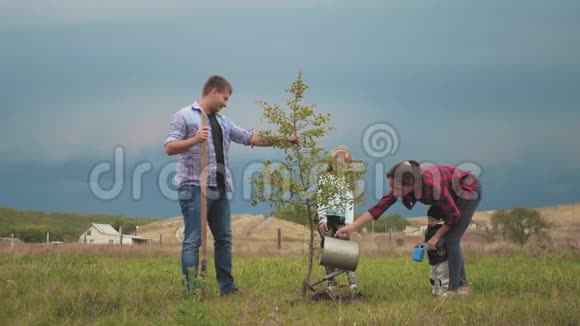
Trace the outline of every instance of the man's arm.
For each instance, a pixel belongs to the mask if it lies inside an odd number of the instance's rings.
[[[446,188],[442,188],[442,196],[439,200],[439,203],[445,217],[446,217],[445,222],[432,238],[427,242],[430,248],[435,248],[435,245],[452,226],[458,224],[461,218],[460,212],[449,192]]]
[[[269,141],[261,137],[256,133],[254,133],[251,138],[250,143],[252,146],[256,146],[263,147],[272,146],[272,142]]]
[[[394,195],[394,193],[391,189],[391,191],[382,197],[380,201],[368,210],[369,214],[375,219],[377,219],[392,205],[397,201],[397,199]]]
[[[351,224],[343,227],[338,230],[335,235],[340,238],[345,238],[349,234],[364,225],[370,222],[375,219],[378,219],[384,211],[385,211],[393,204],[398,200],[393,194],[392,190],[388,194],[384,195],[382,199],[374,206],[360,216]]]
[[[264,147],[268,147],[273,145],[273,142],[261,137],[256,133],[254,133],[251,138],[250,143],[253,146]],[[295,136],[289,136],[287,139],[288,142],[295,144],[298,142],[298,138]]]
[[[368,211],[358,217],[352,224],[348,225],[345,226],[336,231],[335,236],[335,237],[342,238],[347,238],[350,233],[355,231],[356,230],[375,219],[373,217]]]
[[[262,137],[257,133],[249,131],[243,128],[239,127],[231,121],[227,119],[225,120],[229,127],[230,135],[232,141],[236,143],[247,145],[262,147],[268,147],[273,145],[272,142]],[[298,144],[298,137],[294,136],[291,136],[286,139],[293,144]]]
[[[195,135],[189,138],[178,140],[174,140],[166,143],[164,147],[166,152],[169,156],[183,153],[189,150],[191,147],[204,141],[208,138],[209,130],[209,126],[205,126],[200,128]]]

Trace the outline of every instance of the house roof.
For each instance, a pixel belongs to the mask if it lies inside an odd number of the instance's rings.
[[[108,224],[104,224],[92,223],[92,226],[96,228],[98,232],[105,235],[116,236],[120,236],[119,232],[112,227],[112,226]],[[143,237],[123,234],[124,239],[125,238],[130,238],[138,240],[150,240],[150,239]]]
[[[102,224],[92,223],[93,226],[101,233],[107,235],[113,235],[117,236],[119,235],[118,231],[114,229],[111,225],[107,224]]]
[[[3,244],[7,244],[12,243],[19,244],[23,243],[23,241],[17,238],[12,238],[2,237],[4,238],[0,238],[0,245]]]

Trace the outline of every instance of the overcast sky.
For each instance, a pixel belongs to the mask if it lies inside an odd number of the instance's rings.
[[[140,216],[168,217],[180,214],[177,202],[165,198],[158,184],[160,171],[174,160],[164,155],[162,146],[172,114],[195,100],[209,74],[223,74],[235,85],[230,105],[223,113],[239,125],[251,129],[267,128],[260,120],[259,100],[284,104],[285,92],[300,71],[309,88],[305,101],[332,115],[334,130],[322,143],[329,148],[344,144],[371,167],[367,176],[367,202],[356,210],[365,210],[387,190],[382,177],[391,164],[404,159],[475,167],[480,171],[485,193],[481,210],[522,205],[535,207],[579,201],[580,197],[580,41],[580,2],[560,0],[452,1],[407,0],[354,2],[350,1],[244,1],[222,0],[209,2],[185,1],[106,1],[92,2],[65,0],[43,1],[0,1],[0,158],[0,205],[30,209],[107,213]],[[232,203],[234,213],[266,213],[267,206],[251,207],[242,194],[248,183],[242,178],[249,165],[267,158],[283,158],[277,150],[234,145],[231,152],[237,190]],[[89,186],[90,170],[102,161],[112,162],[115,145],[123,147],[125,155],[125,180],[121,194],[113,200],[98,199]],[[369,130],[385,130],[393,149],[382,154],[372,149]],[[132,173],[147,161],[153,170],[144,176],[140,196],[135,195]],[[422,208],[407,212],[398,205],[392,211],[414,216],[425,214]]]

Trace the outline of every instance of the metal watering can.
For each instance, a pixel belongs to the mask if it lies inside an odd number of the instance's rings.
[[[357,267],[360,255],[359,244],[356,242],[329,237],[324,237],[321,246],[321,252],[320,265],[327,267],[332,267],[346,271],[355,271]]]
[[[360,256],[360,252],[359,243],[325,236],[322,241],[321,248],[320,265],[337,269],[333,272],[326,275],[320,280],[312,284],[308,284],[311,290],[315,291],[314,286],[331,279],[338,275],[347,271],[355,271],[357,267]]]

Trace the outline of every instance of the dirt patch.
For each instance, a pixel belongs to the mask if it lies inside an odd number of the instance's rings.
[[[349,304],[357,302],[363,302],[368,300],[368,297],[363,294],[359,292],[353,293],[342,292],[338,293],[333,293],[324,291],[326,292],[319,292],[312,295],[311,300],[315,302],[322,302],[326,301],[343,304]]]
[[[301,299],[296,299],[289,302],[291,306],[294,306],[301,303],[314,302],[326,302],[338,304],[350,304],[358,302],[363,302],[368,301],[369,297],[358,291],[354,292],[346,285],[340,285],[332,291],[328,291],[327,289],[321,290],[313,294],[308,298],[306,302]]]

